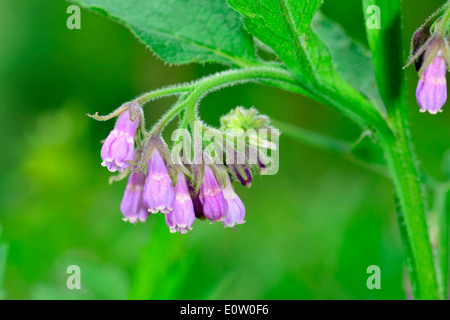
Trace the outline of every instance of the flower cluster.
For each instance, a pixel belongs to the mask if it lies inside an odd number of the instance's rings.
[[[132,103],[120,108],[107,117],[92,116],[99,120],[117,117],[116,125],[104,142],[101,152],[102,164],[112,172],[119,171],[118,180],[128,176],[128,181],[120,207],[124,220],[135,224],[140,221],[144,223],[151,213],[164,213],[166,223],[172,233],[178,232],[183,234],[192,229],[195,219],[221,222],[226,227],[234,227],[245,222],[245,206],[232,187],[232,179],[249,188],[253,180],[253,174],[263,172],[269,164],[268,157],[264,157],[260,150],[272,147],[266,136],[259,135],[257,131],[253,131],[249,139],[246,135],[242,139],[248,148],[244,148],[244,160],[243,164],[222,162],[218,163],[210,162],[195,163],[190,162],[174,163],[167,147],[158,132],[149,135],[141,142],[138,126],[143,127],[142,109],[138,104]],[[221,119],[222,128],[213,132],[222,134],[226,130],[236,132],[240,129],[260,129],[268,126],[268,117],[260,116],[252,109],[237,108]],[[256,151],[256,162],[249,162],[250,147]],[[211,159],[201,151],[205,159]],[[227,158],[235,159],[235,155]]]

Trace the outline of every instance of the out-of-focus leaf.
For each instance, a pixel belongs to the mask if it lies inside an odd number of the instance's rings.
[[[300,142],[318,149],[334,153],[340,155],[349,160],[356,162],[361,165],[367,166],[376,171],[384,174],[385,164],[385,160],[383,151],[380,146],[374,143],[368,134],[363,133],[359,139],[354,143],[344,141],[331,137],[294,125],[271,119],[272,124],[282,132],[283,136],[287,136]]]
[[[366,16],[366,21],[379,12],[382,19],[380,29],[367,27],[367,37],[372,54],[376,77],[380,94],[385,104],[387,109],[396,105],[400,104],[403,99],[404,87],[405,83],[403,73],[402,49],[400,11],[400,1],[370,0],[363,0],[364,8],[364,12]],[[372,8],[376,11],[368,10]]]
[[[447,150],[443,157],[442,162],[442,169],[445,176],[449,181],[450,179],[450,149],[448,150]]]
[[[338,24],[332,21],[319,12],[313,19],[312,28],[327,46],[330,51],[334,63],[341,76],[351,85],[370,100],[379,110],[384,111],[384,106],[379,93],[374,70],[371,54],[366,48],[349,37],[343,28]]]
[[[351,154],[357,159],[365,163],[376,166],[380,170],[386,170],[386,171],[380,171],[383,173],[387,173],[386,168],[386,163],[383,150],[378,144],[374,143],[373,139],[368,135],[363,134],[359,140],[354,144],[351,150]]]
[[[3,288],[4,284],[4,279],[6,271],[7,255],[8,251],[8,247],[5,243],[0,243],[0,299],[4,298],[6,293],[5,292]],[[0,229],[0,238],[1,236],[1,227]]]
[[[219,0],[150,0],[146,1],[138,0],[73,0],[84,7],[100,12],[123,23],[145,44],[149,46],[160,58],[167,62],[175,64],[181,64],[193,62],[218,62],[230,65],[246,66],[257,62],[252,39],[244,30],[237,14],[226,5],[225,1]]]

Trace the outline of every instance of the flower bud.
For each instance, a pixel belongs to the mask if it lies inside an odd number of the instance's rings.
[[[165,220],[167,225],[170,229],[171,233],[179,232],[183,234],[192,229],[195,218],[194,208],[192,200],[189,191],[186,179],[183,174],[178,174],[177,184],[174,190],[175,192],[175,200],[173,204],[173,208],[171,212],[165,215]]]
[[[258,165],[260,169],[261,174],[266,174],[268,170],[267,167],[267,162],[265,162],[265,160],[260,157],[259,159],[258,157]]]
[[[230,180],[227,175],[227,184],[223,190],[223,194],[228,206],[227,217],[222,221],[225,227],[233,227],[237,224],[243,224],[245,216],[245,207],[238,195],[235,192],[233,188]]]
[[[130,118],[130,111],[126,108],[119,116],[116,125],[106,139],[101,150],[102,166],[106,166],[110,172],[120,171],[121,172],[130,165],[129,161],[132,161],[134,152],[134,138],[139,122],[138,116],[133,122]]]
[[[250,171],[246,165],[233,165],[232,168],[234,174],[238,181],[244,186],[248,188],[250,188],[252,184],[253,178],[252,180],[252,175]]]
[[[209,166],[205,165],[204,177],[202,183],[200,187],[200,192],[199,196],[201,203],[203,207],[203,212],[204,216],[212,222],[217,221],[221,221],[225,218],[228,208],[227,203],[223,196],[223,191],[212,170]]]
[[[190,183],[189,185],[189,189],[192,201],[193,202],[194,210],[196,218],[200,219],[201,220],[205,220],[205,217],[203,213],[203,207],[199,197],[199,193],[195,193],[195,191],[192,185]]]
[[[142,171],[138,171],[130,174],[128,181],[120,207],[121,211],[124,216],[124,221],[128,221],[134,224],[139,221],[144,222],[148,215],[147,209],[144,204],[142,196],[145,179],[145,176]]]
[[[446,62],[440,51],[439,51],[432,61],[426,68],[419,80],[416,93],[417,102],[421,108],[420,111],[424,112],[428,111],[431,115],[440,112],[447,99],[446,74],[447,67]]]
[[[260,127],[268,125],[270,121],[268,117],[264,115],[260,115],[257,110],[253,108],[249,109],[246,109],[242,107],[237,107],[232,110],[226,115],[221,117],[220,121],[221,125],[220,129],[224,131],[228,130],[237,131],[235,132],[241,131],[246,132],[247,130],[260,128]]]
[[[154,213],[169,213],[172,209],[175,198],[172,181],[170,178],[166,164],[164,160],[157,149],[155,149],[148,162],[147,175],[144,188],[143,195],[144,202],[147,207],[149,212]]]

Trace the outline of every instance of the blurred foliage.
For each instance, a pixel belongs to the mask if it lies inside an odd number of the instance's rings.
[[[124,102],[146,91],[169,84],[188,81],[224,68],[216,65],[196,65],[169,67],[156,58],[122,26],[95,13],[82,10],[82,30],[67,30],[66,25],[68,2],[46,0],[0,0],[0,40],[3,45],[0,54],[0,140],[3,152],[0,161],[0,220],[3,242],[8,244],[5,290],[7,299],[119,299],[123,298],[188,299],[379,299],[404,298],[402,253],[390,181],[352,164],[339,157],[313,149],[282,136],[280,143],[280,172],[276,175],[256,179],[251,189],[236,188],[247,208],[247,223],[233,230],[224,229],[222,225],[196,221],[193,231],[184,236],[169,233],[162,216],[152,215],[145,224],[132,225],[122,222],[119,206],[125,182],[108,185],[108,172],[100,166],[100,141],[106,137],[113,124],[96,122],[86,117],[86,113],[106,114]],[[200,112],[203,119],[213,125],[219,125],[219,117],[237,105],[252,106],[277,119],[350,141],[358,139],[358,129],[346,119],[328,108],[300,96],[253,84],[249,84],[213,93],[202,102]],[[419,156],[427,172],[442,179],[441,157],[449,148],[449,140],[440,138],[448,132],[449,112],[434,116],[419,114],[414,95],[417,76],[413,69],[408,70],[408,91],[413,136]],[[366,45],[361,4],[353,0],[327,0],[322,9],[328,17],[341,23],[346,32]],[[404,42],[407,49],[411,34],[443,1],[404,1]],[[82,290],[69,291],[66,287],[67,265],[80,265]],[[366,288],[367,267],[375,264],[381,267],[382,289],[371,291]],[[174,100],[159,100],[146,107],[147,121],[152,124]]]

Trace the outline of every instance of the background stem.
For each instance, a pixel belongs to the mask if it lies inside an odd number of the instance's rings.
[[[440,297],[446,301],[448,298],[448,279],[449,257],[448,244],[449,238],[448,215],[447,204],[448,184],[438,184],[436,190],[434,190],[434,201],[433,212],[437,215],[438,233],[438,240],[437,257],[439,267],[438,270],[439,287]]]

